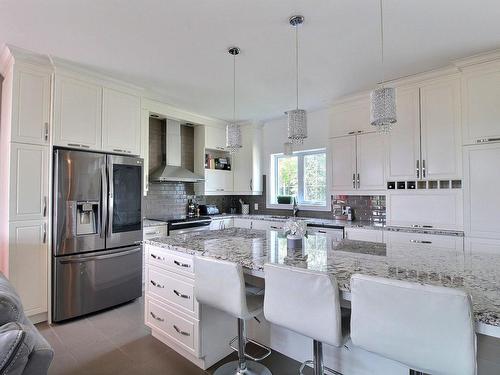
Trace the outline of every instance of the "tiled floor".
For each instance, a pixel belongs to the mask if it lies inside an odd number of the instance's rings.
[[[134,374],[189,375],[200,375],[211,374],[220,364],[214,366],[206,372],[200,369],[150,335],[149,329],[143,324],[144,305],[142,298],[110,310],[66,323],[49,326],[45,322],[36,326],[55,349],[55,357],[49,371],[50,375],[130,375]],[[500,340],[478,334],[478,375],[500,375]],[[298,374],[299,363],[274,351],[263,363],[272,371],[273,375],[281,375]],[[235,353],[221,362],[236,359]],[[306,369],[306,374],[313,373]]]
[[[55,356],[49,371],[50,375],[108,375],[156,374],[167,375],[201,375],[214,373],[211,369],[206,372],[200,369],[150,335],[150,331],[143,323],[144,306],[142,298],[123,306],[66,323],[50,326],[45,323],[37,325],[40,331],[53,347],[55,351]],[[270,368],[274,375],[296,374],[299,363],[275,352],[263,362]],[[235,359],[230,356],[222,362]]]

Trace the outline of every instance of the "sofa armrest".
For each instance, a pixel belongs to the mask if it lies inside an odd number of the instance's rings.
[[[16,322],[11,322],[0,327],[0,374],[11,375],[19,375],[23,374],[25,368],[30,354],[33,348],[33,340],[29,333],[29,329],[21,324]]]

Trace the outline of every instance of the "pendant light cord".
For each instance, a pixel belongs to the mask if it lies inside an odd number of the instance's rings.
[[[299,25],[295,25],[296,33],[295,32],[296,52],[296,108],[298,111],[299,107],[299,50],[298,33],[298,29]]]
[[[233,123],[235,123],[235,112],[236,94],[236,56],[234,53],[233,58]]]
[[[380,38],[381,46],[380,44],[381,50],[381,54],[382,74],[382,87],[384,87],[385,78],[384,65],[384,32],[383,11],[383,0],[380,0],[380,32],[381,40]]]

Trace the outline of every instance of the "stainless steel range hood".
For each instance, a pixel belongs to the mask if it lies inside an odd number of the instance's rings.
[[[204,182],[204,177],[200,176],[181,166],[181,139],[180,122],[174,120],[166,119],[166,154],[164,159],[162,165],[151,173],[150,178],[150,182]]]

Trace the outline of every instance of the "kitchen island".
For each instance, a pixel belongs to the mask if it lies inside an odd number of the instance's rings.
[[[194,270],[193,256],[205,256],[239,263],[251,279],[264,279],[264,264],[269,263],[283,264],[327,273],[336,276],[344,304],[348,305],[350,298],[350,278],[353,273],[358,273],[462,289],[472,295],[476,332],[500,338],[500,249],[476,251],[472,247],[463,251],[463,237],[456,237],[457,245],[455,249],[445,242],[419,243],[417,249],[409,239],[407,244],[394,242],[382,243],[347,240],[336,241],[324,234],[313,234],[303,240],[303,250],[287,250],[287,238],[279,231],[267,231],[239,228],[229,228],[224,230],[205,231],[167,237],[160,237],[145,241],[147,265],[146,306],[146,324],[152,328],[152,334],[202,368],[206,368],[231,352],[227,347],[228,340],[236,335],[234,318],[203,305],[199,305],[194,297]],[[266,322],[263,316],[258,316],[262,323],[249,322],[249,336],[301,362],[309,357],[310,340],[290,331],[285,331]],[[332,347],[327,349],[325,356],[330,360],[339,356],[354,366],[365,360],[371,364],[375,359],[364,355],[359,356],[352,350],[348,353]],[[404,373],[396,364],[390,363],[381,373]]]
[[[263,277],[264,264],[268,262],[282,264],[325,272],[335,276],[345,299],[349,300],[350,275],[358,273],[463,289],[472,296],[475,317],[481,331],[487,328],[480,325],[486,325],[500,328],[500,251],[496,253],[475,252],[473,250],[457,252],[432,246],[422,247],[417,253],[408,247],[360,241],[329,241],[327,237],[318,233],[305,238],[302,251],[288,251],[286,238],[279,231],[263,231],[238,228],[230,228],[219,231],[210,231],[170,237],[161,237],[146,242],[150,245],[192,255],[200,255],[237,262],[243,266],[246,272],[255,276]]]

